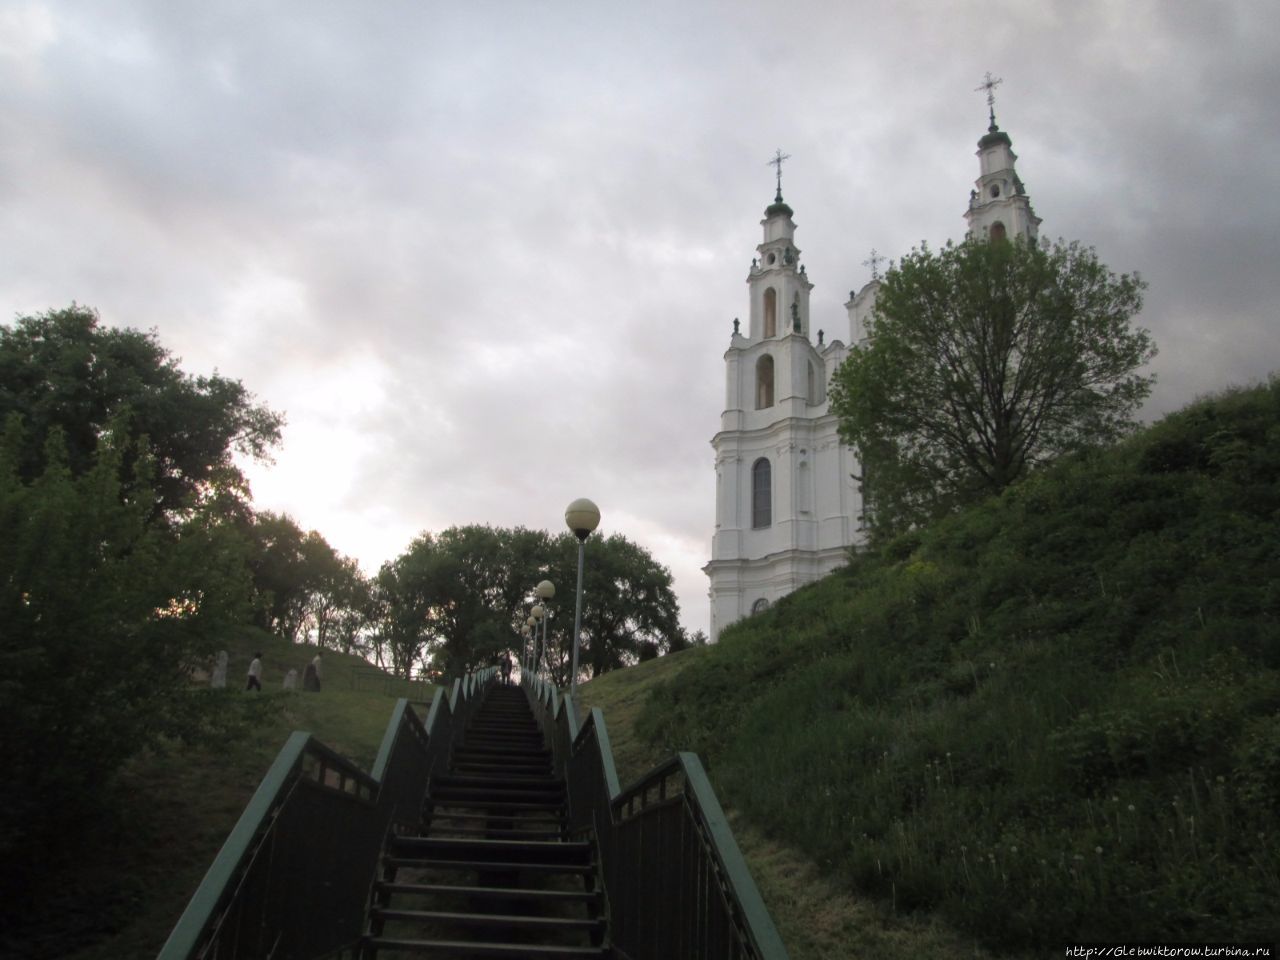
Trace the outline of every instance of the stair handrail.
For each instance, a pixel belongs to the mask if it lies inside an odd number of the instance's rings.
[[[580,725],[574,700],[540,677],[527,677],[523,682],[568,789],[571,829],[594,828],[599,846],[609,905],[611,939],[624,956],[636,959],[750,957],[759,960],[787,960],[788,956],[700,760],[692,752],[679,752],[624,788],[620,787],[604,714],[599,708],[591,708]],[[680,877],[662,876],[674,859],[683,865]],[[710,897],[708,888],[688,895],[701,877],[719,896]]]
[[[449,693],[436,688],[425,721],[420,720],[406,697],[396,701],[371,773],[365,771],[304,731],[293,732],[268,770],[158,954],[158,960],[199,960],[203,958],[316,957],[351,947],[361,938],[367,895],[387,831],[414,825],[434,761],[447,756],[453,739],[475,705],[476,695],[497,676],[497,667],[486,667],[455,680]]]

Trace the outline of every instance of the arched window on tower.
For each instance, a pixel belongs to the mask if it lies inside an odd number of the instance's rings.
[[[807,401],[809,405],[816,405],[820,402],[818,398],[818,390],[816,370],[812,361],[809,361],[807,368]]]
[[[764,292],[764,327],[763,338],[777,337],[777,294],[775,289],[771,287]]]
[[[989,232],[989,240],[992,242],[1007,240],[1007,235],[1005,225],[1000,221],[994,221],[990,227]]]
[[[771,465],[767,458],[761,458],[753,464],[751,481],[752,499],[752,526],[754,530],[771,526]]]
[[[758,359],[756,367],[756,409],[764,409],[774,405],[774,362],[771,355],[765,354]]]

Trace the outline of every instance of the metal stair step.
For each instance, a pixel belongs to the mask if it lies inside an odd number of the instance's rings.
[[[415,896],[461,895],[475,899],[490,899],[502,901],[524,901],[544,903],[598,903],[602,896],[600,890],[572,891],[534,889],[511,887],[454,885],[446,884],[421,884],[395,881],[397,882],[378,882],[377,889],[388,894]]]
[[[512,804],[523,804],[536,808],[558,807],[563,805],[563,792],[507,790],[489,787],[449,787],[431,790],[430,799],[437,803],[448,803],[456,805],[462,802],[474,807],[510,808]]]
[[[453,764],[449,772],[458,777],[491,777],[496,773],[506,773],[511,780],[525,780],[525,778],[553,777],[552,771],[540,764],[518,765],[513,764],[511,767],[498,763],[461,762]]]
[[[533,827],[543,827],[561,822],[559,815],[559,806],[546,806],[537,810],[531,810],[520,815],[484,813],[472,813],[469,807],[460,809],[441,804],[432,811],[429,820],[434,823],[436,819],[445,820],[477,820],[477,822],[518,823]]]
[[[515,873],[526,872],[549,874],[568,874],[589,876],[595,873],[595,866],[591,863],[586,864],[523,862],[509,862],[482,860],[446,860],[405,857],[385,857],[382,861],[382,866],[397,869],[412,869],[454,871],[476,871],[482,873]]]
[[[565,807],[564,801],[552,802],[532,803],[524,801],[496,800],[450,800],[436,799],[436,807],[446,807],[450,809],[464,808],[486,812],[475,816],[484,816],[491,819],[523,819],[521,815],[534,814],[547,814],[558,817]]]
[[[522,749],[512,749],[509,745],[499,744],[497,745],[461,745],[453,750],[453,758],[458,759],[473,759],[500,760],[509,759],[517,761],[530,760],[545,761],[549,763],[551,759],[551,752],[543,747],[534,750]]]
[[[491,774],[462,774],[451,773],[434,775],[431,779],[432,787],[449,786],[504,786],[513,785],[523,790],[538,788],[563,790],[563,779],[555,776],[536,777],[524,776],[514,779],[508,776],[498,776]]]
[[[481,755],[517,762],[528,761],[548,762],[550,758],[540,740],[518,740],[503,738],[478,738],[465,741],[457,749],[456,753],[461,755],[465,760],[468,756],[477,757]]]
[[[535,830],[511,828],[498,828],[481,825],[472,826],[440,825],[433,824],[424,835],[435,838],[448,838],[453,835],[458,835],[457,838],[480,837],[492,839],[528,839],[547,840],[560,839],[561,830]]]
[[[437,922],[455,924],[462,926],[480,926],[562,931],[570,933],[599,931],[605,926],[601,918],[576,918],[554,917],[520,914],[500,914],[391,908],[379,907],[372,911],[373,915],[384,921],[403,921],[427,923]]]
[[[434,857],[451,860],[473,860],[479,862],[530,862],[588,864],[591,860],[592,852],[590,843],[582,841],[425,837],[397,837],[391,840],[392,855],[428,859]]]
[[[414,940],[382,937],[367,937],[364,942],[365,946],[377,950],[397,950],[412,953],[440,954],[457,957],[546,958],[550,960],[574,960],[578,958],[609,958],[612,949],[606,946],[571,946],[528,944],[512,944],[479,942]]]

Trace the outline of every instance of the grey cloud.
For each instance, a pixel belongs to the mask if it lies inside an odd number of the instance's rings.
[[[1209,389],[1267,374],[1280,360],[1272,338],[1280,172],[1271,161],[1280,135],[1280,39],[1262,0],[1208,6],[1083,3],[793,4],[783,25],[765,2],[633,6],[313,3],[185,5],[120,1],[89,6],[53,4],[56,42],[22,61],[0,58],[0,298],[9,315],[79,301],[99,306],[108,321],[155,328],[194,371],[218,367],[293,416],[295,434],[345,423],[370,440],[339,503],[305,507],[401,521],[404,531],[478,521],[558,528],[564,501],[590,494],[609,517],[634,517],[664,543],[709,543],[714,504],[710,446],[723,399],[723,354],[733,316],[746,317],[744,278],[774,184],[765,160],[776,146],[792,154],[783,183],[814,290],[813,325],[846,340],[844,298],[865,280],[869,248],[897,258],[917,243],[959,238],[986,107],[973,88],[987,69],[1005,77],[996,106],[1048,234],[1085,241],[1118,271],[1140,270],[1152,284],[1142,318],[1161,344],[1153,416]],[[685,559],[678,572],[688,626],[705,626],[705,583]],[[269,506],[302,509],[307,489]]]

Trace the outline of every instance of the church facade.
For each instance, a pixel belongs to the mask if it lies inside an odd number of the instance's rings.
[[[799,587],[827,575],[847,561],[849,551],[864,541],[863,506],[855,452],[839,440],[836,415],[829,408],[826,385],[840,364],[863,338],[879,285],[874,251],[870,262],[874,277],[845,303],[848,341],[826,339],[822,329],[813,337],[808,298],[813,287],[800,260],[793,209],[783,201],[779,176],[778,190],[761,223],[763,235],[747,277],[748,301],[745,330],[736,319],[725,361],[725,403],[720,426],[711,442],[715,453],[716,507],[711,559],[703,568],[710,581],[712,643],[729,624],[762,610]],[[1039,224],[1017,172],[1010,137],[996,126],[993,111],[988,132],[978,142],[979,173],[965,215],[969,236],[983,239],[1020,238],[1035,243]]]

